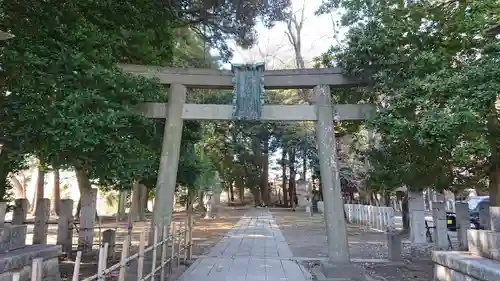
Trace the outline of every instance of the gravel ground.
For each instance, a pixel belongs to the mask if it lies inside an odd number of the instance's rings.
[[[321,259],[327,257],[326,235],[323,216],[319,214],[309,217],[306,213],[277,210],[272,212],[295,257],[304,258]],[[359,262],[358,264],[362,266],[369,275],[376,280],[393,281],[431,281],[433,268],[428,249],[422,249],[419,255],[411,255],[409,244],[404,241],[403,246],[403,261],[398,263],[386,262]],[[370,231],[362,227],[354,225],[348,225],[348,232],[349,248],[352,259],[387,259],[387,250],[384,233]],[[319,261],[304,261],[303,263],[310,269],[319,266]]]

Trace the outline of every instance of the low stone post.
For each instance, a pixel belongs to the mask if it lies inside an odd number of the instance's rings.
[[[444,250],[448,248],[448,241],[447,237],[448,233],[447,227],[446,210],[446,204],[443,202],[433,202],[432,205],[433,214],[434,230],[433,240],[434,242],[434,248],[437,250]]]
[[[311,218],[313,215],[312,201],[310,201],[310,199],[308,199],[309,201],[307,203],[306,207],[306,211]]]
[[[60,203],[60,213],[58,221],[57,238],[57,245],[62,245],[62,251],[68,256],[71,254],[72,250],[73,226],[73,206],[74,202],[70,199],[63,199]]]
[[[470,219],[469,212],[468,203],[464,202],[455,202],[456,217],[457,235],[458,240],[459,244],[459,250],[464,251],[468,251],[467,231],[470,227]]]
[[[50,216],[50,199],[44,198],[39,198],[37,202],[35,213],[35,222],[33,230],[33,244],[47,244],[48,228],[48,223]]]
[[[402,242],[401,238],[399,234],[395,232],[387,232],[386,234],[387,240],[388,252],[388,256],[389,260],[394,261],[400,261],[402,257]]]
[[[103,245],[107,243],[108,243],[108,250],[107,252],[108,258],[112,258],[113,257],[115,252],[116,236],[116,231],[112,229],[106,229],[102,234],[102,241]]]
[[[213,218],[212,213],[213,200],[212,199],[212,191],[208,192],[208,193],[205,204],[206,209],[206,213],[204,219],[211,219]]]
[[[84,252],[92,251],[93,238],[95,221],[96,217],[96,209],[97,189],[91,189],[81,195],[81,200],[80,221],[79,228],[78,249]]]

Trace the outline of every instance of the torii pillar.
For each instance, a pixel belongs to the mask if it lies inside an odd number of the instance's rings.
[[[160,166],[157,179],[155,202],[154,206],[152,228],[157,226],[161,230],[164,225],[170,225],[172,216],[174,197],[177,175],[179,158],[183,124],[182,114],[184,105],[186,100],[186,96],[187,90],[185,86],[180,84],[171,84],[169,91],[164,132],[160,160]],[[152,236],[149,241],[152,242]]]
[[[320,172],[324,201],[324,216],[326,228],[328,252],[328,262],[322,264],[322,270],[324,275],[329,278],[358,281],[366,280],[363,269],[357,267],[351,263],[348,242],[347,226],[344,215],[344,203],[342,197],[336,142],[333,118],[335,112],[331,102],[330,86],[326,85],[318,85],[313,90],[317,118],[315,125],[316,136],[318,145],[318,154],[320,165]]]

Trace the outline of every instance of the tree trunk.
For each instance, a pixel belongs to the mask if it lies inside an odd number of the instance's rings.
[[[302,174],[302,179],[306,180],[307,172],[307,159],[306,154],[307,152],[305,148],[304,149],[303,153],[302,166],[303,169]]]
[[[59,216],[60,214],[60,203],[61,199],[60,188],[60,172],[58,168],[55,168],[54,171],[54,187],[53,185],[54,200],[53,209],[55,214]]]
[[[44,167],[42,163],[41,162],[37,170],[37,179],[35,191],[33,199],[30,210],[30,213],[34,213],[36,209],[38,201],[38,199],[42,199],[44,198],[44,194],[45,174]]]
[[[142,185],[138,182],[134,182],[133,184],[132,191],[131,209],[130,211],[132,219],[133,222],[145,220],[144,219],[144,208],[143,203],[144,201],[142,196],[144,195],[143,189],[144,185]]]
[[[80,195],[75,216],[79,219],[81,207],[81,200],[83,197],[83,195],[91,191],[92,187],[87,173],[83,167],[75,167],[75,172],[78,184]],[[96,216],[97,214],[97,209],[96,211]]]
[[[195,199],[196,193],[194,190],[190,189],[188,189],[188,191],[186,203],[186,212],[187,210],[188,214],[192,214],[194,210],[193,206]]]
[[[410,222],[409,203],[409,197],[408,192],[405,192],[405,194],[403,198],[402,199],[402,218],[403,232],[408,233],[410,233]]]
[[[283,202],[284,206],[288,206],[287,186],[287,175],[286,170],[287,172],[286,157],[286,151],[284,148],[282,151],[282,164],[281,162],[282,168],[282,186]]]
[[[384,193],[384,206],[389,207],[391,206],[391,203],[390,192],[386,191]]]
[[[227,186],[230,196],[230,200],[232,204],[235,201],[234,196],[234,190],[233,185],[232,183]]]
[[[7,185],[7,178],[10,172],[11,168],[9,164],[8,156],[8,152],[4,151],[0,151],[0,202],[1,202],[5,201],[5,197]]]
[[[294,210],[296,206],[296,192],[295,183],[296,185],[295,179],[296,175],[295,164],[295,150],[291,148],[289,155],[289,169],[290,173],[289,182],[289,192],[291,204],[291,208]]]
[[[125,218],[126,210],[126,206],[128,195],[128,191],[124,190],[125,191],[120,191],[119,196],[118,206],[117,215],[118,219],[121,220]]]
[[[238,191],[238,195],[240,203],[244,204],[244,187],[243,176],[241,175],[236,175],[235,184]]]
[[[25,194],[23,185],[21,183],[14,174],[10,174],[8,178],[11,183],[14,190],[14,195],[16,200],[17,199],[25,198]]]
[[[491,156],[490,157],[489,185],[490,206],[500,206],[500,143],[498,140],[498,135],[500,132],[500,123],[498,113],[494,104],[493,105],[490,114],[487,115],[488,143],[489,143]]]
[[[262,166],[261,185],[261,189],[262,199],[266,206],[270,206],[270,198],[268,182],[269,172],[269,156],[268,152],[269,146],[269,140],[266,138],[264,141],[261,158],[262,160],[261,164]]]
[[[141,221],[145,221],[146,217],[145,215],[146,215],[148,199],[148,191],[147,187],[143,184],[139,183],[140,195],[140,203],[139,216]]]

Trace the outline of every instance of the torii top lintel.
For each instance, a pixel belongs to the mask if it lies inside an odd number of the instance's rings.
[[[233,89],[232,77],[233,75],[231,71],[208,69],[186,68],[173,68],[152,66],[125,64],[121,64],[118,66],[128,73],[142,76],[148,78],[157,78],[161,84],[182,84],[189,88],[212,89]],[[348,77],[343,74],[343,70],[339,68],[330,68],[316,69],[311,69],[272,70],[264,72],[264,87],[267,89],[309,89],[319,85],[328,85],[332,88],[348,88],[366,85],[365,81]]]

